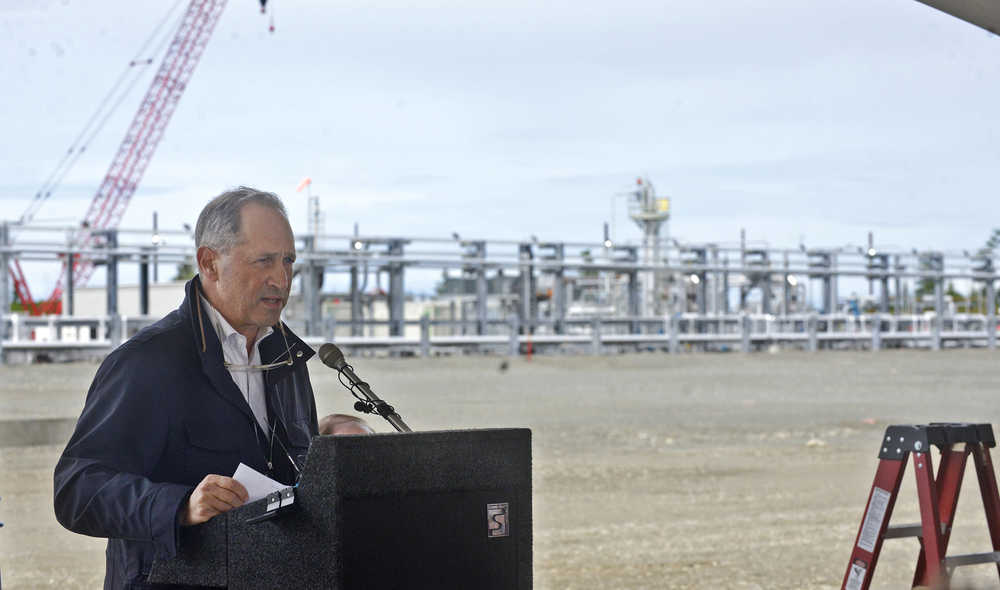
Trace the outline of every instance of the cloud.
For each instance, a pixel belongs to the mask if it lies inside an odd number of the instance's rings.
[[[207,199],[230,186],[249,183],[283,195],[296,229],[306,226],[306,198],[293,190],[305,174],[313,178],[332,231],[347,231],[355,219],[379,233],[521,238],[532,233],[551,239],[598,238],[612,198],[646,174],[675,204],[671,226],[694,241],[732,235],[743,225],[768,234],[772,242],[795,242],[799,233],[829,236],[869,224],[900,232],[899,244],[938,239],[967,245],[1000,214],[991,192],[1000,151],[995,105],[1000,103],[1000,71],[995,38],[919,3],[878,0],[861,5],[783,0],[713,4],[630,1],[479,2],[382,0],[366,4],[304,0],[278,14],[274,36],[253,6],[229,3],[122,223],[146,228],[155,209],[164,225],[191,222]],[[6,134],[0,153],[0,206],[4,218],[16,217],[77,132],[159,17],[141,3],[114,0],[96,8],[87,3],[5,4],[0,50],[9,57],[0,85],[18,90],[0,95]],[[81,216],[107,169],[148,82],[141,83],[50,205],[60,216]],[[621,237],[639,237],[619,202]]]

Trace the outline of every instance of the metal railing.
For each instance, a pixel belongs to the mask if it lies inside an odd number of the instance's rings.
[[[356,352],[382,350],[406,354],[425,355],[453,351],[518,355],[527,352],[568,352],[600,354],[633,350],[657,350],[674,353],[691,350],[751,352],[776,346],[814,351],[832,349],[928,348],[934,350],[955,346],[995,348],[997,327],[988,316],[977,314],[957,314],[939,317],[932,313],[917,315],[866,314],[803,314],[782,316],[765,314],[732,314],[712,316],[691,313],[660,317],[609,317],[569,318],[558,322],[547,320],[524,324],[514,315],[508,320],[490,320],[487,334],[474,334],[478,322],[457,320],[407,319],[403,326],[418,326],[417,335],[391,336],[357,336],[339,335],[352,327],[350,322],[327,322],[325,335],[305,336],[304,340],[315,347],[329,340]],[[13,314],[0,318],[0,359],[10,359],[16,352],[24,362],[33,360],[35,354],[58,355],[67,359],[106,354],[158,318],[149,316],[127,317],[120,316],[74,317],[58,316],[36,317]],[[364,327],[388,327],[392,322],[388,320],[365,320]],[[446,334],[435,333],[434,328],[445,328]],[[289,326],[298,329],[293,320]]]

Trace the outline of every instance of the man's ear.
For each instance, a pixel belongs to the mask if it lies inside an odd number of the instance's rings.
[[[204,279],[214,282],[218,280],[219,276],[219,271],[218,267],[219,261],[219,256],[217,252],[206,246],[202,246],[197,249],[196,257],[199,273]]]

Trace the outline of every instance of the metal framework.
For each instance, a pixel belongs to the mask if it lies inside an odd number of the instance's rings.
[[[996,346],[996,267],[993,252],[880,251],[875,248],[781,249],[711,244],[678,244],[664,248],[658,265],[639,262],[639,246],[562,242],[465,240],[392,236],[308,235],[298,238],[299,310],[289,321],[309,339],[336,338],[339,345],[367,347],[392,347],[423,351],[439,347],[517,351],[529,341],[537,349],[572,345],[596,352],[642,347],[669,350],[751,350],[778,345],[805,349],[914,346],[936,349],[951,346]],[[107,265],[107,305],[100,323],[118,341],[152,318],[121,320],[117,301],[119,265],[137,264],[142,291],[148,291],[149,261],[155,258],[166,264],[190,261],[195,253],[187,233],[159,231],[170,243],[154,242],[150,230],[107,230],[95,245],[83,251],[57,239],[23,240],[14,248],[0,241],[0,264],[23,260],[59,262],[79,255]],[[404,309],[406,273],[424,269],[458,270],[458,291],[437,299],[434,314],[407,317]],[[670,309],[656,316],[641,314],[642,275],[665,277],[663,300],[672,301]],[[945,286],[952,280],[970,281],[977,295],[975,305],[957,306],[948,303]],[[846,280],[856,290],[867,281],[871,295],[853,308],[837,295]],[[349,293],[332,293],[325,275],[350,276]],[[328,305],[335,296],[349,308],[349,318],[337,315]],[[141,293],[140,315],[148,312],[148,295]],[[377,303],[388,312],[378,320],[371,313]],[[370,274],[388,291],[368,288]],[[33,228],[52,236],[68,228]],[[71,266],[65,266],[67,284],[72,286]],[[922,282],[923,299],[912,296]],[[79,320],[65,315],[55,323]],[[0,224],[0,238],[7,233],[7,224]],[[12,329],[29,323],[22,318]]]

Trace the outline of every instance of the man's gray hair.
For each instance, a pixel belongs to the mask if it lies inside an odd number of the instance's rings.
[[[224,192],[210,201],[202,210],[197,221],[195,231],[195,248],[206,246],[220,252],[226,252],[238,243],[241,226],[241,212],[244,206],[250,203],[254,203],[269,207],[280,213],[287,223],[288,217],[284,205],[276,194],[245,186],[241,186],[235,189]]]

